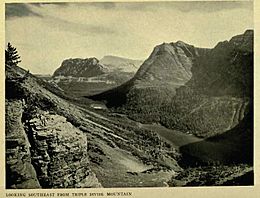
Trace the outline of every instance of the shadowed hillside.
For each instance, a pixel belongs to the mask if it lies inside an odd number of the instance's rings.
[[[143,122],[152,122],[159,123],[167,127],[194,134],[199,136],[206,137],[221,133],[232,128],[238,124],[248,112],[248,106],[251,102],[253,90],[253,30],[247,30],[244,34],[233,37],[230,41],[219,42],[213,49],[202,49],[180,42],[158,45],[154,50],[150,56],[143,64],[131,80],[118,87],[94,96],[88,97],[92,99],[105,101],[109,107],[114,107],[116,111],[126,113],[133,119]]]
[[[241,163],[245,163],[253,165],[253,146],[254,148],[253,139],[253,123],[252,114],[247,114],[238,125],[231,129],[219,135],[214,136],[206,139],[202,141],[189,144],[183,146],[179,149],[183,156],[183,161],[179,162],[184,166],[189,166],[201,164],[219,163],[224,164]]]

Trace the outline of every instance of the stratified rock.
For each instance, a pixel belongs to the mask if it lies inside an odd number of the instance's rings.
[[[85,134],[70,123],[66,121],[66,118],[58,115],[49,114],[48,112],[41,112],[35,115],[35,117],[28,122],[28,135],[31,142],[32,162],[36,169],[39,181],[43,188],[54,188],[97,187],[101,187],[95,176],[91,171],[89,167],[87,148],[87,138]]]
[[[21,121],[22,117],[23,110],[23,106],[22,101],[18,100],[12,101],[6,101],[6,132],[5,130],[6,136],[6,187],[9,188],[41,188],[40,184],[39,184],[35,170],[31,163],[30,144],[28,140]]]

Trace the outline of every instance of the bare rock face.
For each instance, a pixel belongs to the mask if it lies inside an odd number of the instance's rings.
[[[40,184],[39,184],[35,170],[31,163],[30,144],[26,135],[22,122],[21,122],[23,110],[23,103],[19,100],[10,102],[6,101],[6,188],[41,188]]]
[[[90,77],[99,75],[104,74],[107,70],[103,65],[99,64],[99,60],[95,58],[88,58],[84,59],[77,58],[73,59],[70,59],[64,60],[59,68],[54,72],[53,76],[63,76],[82,77]]]
[[[174,87],[178,87],[185,84],[192,76],[191,70],[193,63],[194,59],[202,54],[202,53],[208,49],[202,49],[196,48],[181,41],[174,43],[164,43],[155,47],[152,53],[148,59],[144,62],[134,77],[138,82],[134,83],[138,86],[142,86],[142,84],[147,84],[147,86],[150,86],[158,84],[168,84]]]
[[[7,188],[68,188],[101,187],[94,173],[90,170],[87,149],[87,138],[85,134],[67,121],[65,117],[38,110],[38,113],[30,120],[24,120],[23,113],[26,105],[24,101],[20,100],[13,100],[11,101],[6,101],[6,184]],[[22,121],[26,121],[24,125]]]
[[[89,170],[89,162],[87,154],[87,138],[85,134],[70,123],[66,121],[66,118],[58,115],[53,115],[46,112],[41,112],[28,122],[28,135],[31,143],[32,161],[36,170],[40,184],[45,188],[71,188],[101,187],[94,174]]]

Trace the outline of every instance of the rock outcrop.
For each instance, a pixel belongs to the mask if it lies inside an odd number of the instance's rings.
[[[23,108],[23,104],[21,100],[15,100],[11,101],[6,101],[6,133],[5,131],[6,139],[6,188],[41,188],[34,168],[31,162],[31,155],[30,148],[31,146],[29,142],[22,123]]]
[[[34,115],[34,118],[28,121],[27,126],[27,131],[31,144],[32,162],[36,168],[37,175],[40,183],[44,188],[75,188],[82,187],[80,188],[93,187],[100,187],[100,186],[94,174],[90,170],[87,150],[87,138],[85,134],[70,123],[66,121],[66,118],[62,116],[50,114],[47,111]]]
[[[73,110],[68,103],[43,87],[45,84],[31,74],[24,77],[27,72],[18,67],[6,67],[6,124],[6,188],[69,188],[92,187],[99,187],[101,186],[94,173],[91,171],[88,159],[87,136],[81,131],[71,124],[68,119],[62,116],[65,111],[60,112],[57,107],[58,106],[65,109],[73,114]]]

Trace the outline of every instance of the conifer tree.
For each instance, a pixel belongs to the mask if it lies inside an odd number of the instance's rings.
[[[14,47],[9,43],[8,42],[7,49],[5,51],[5,64],[9,66],[17,66],[17,64],[21,62],[20,57],[18,54],[18,53],[15,47]]]

